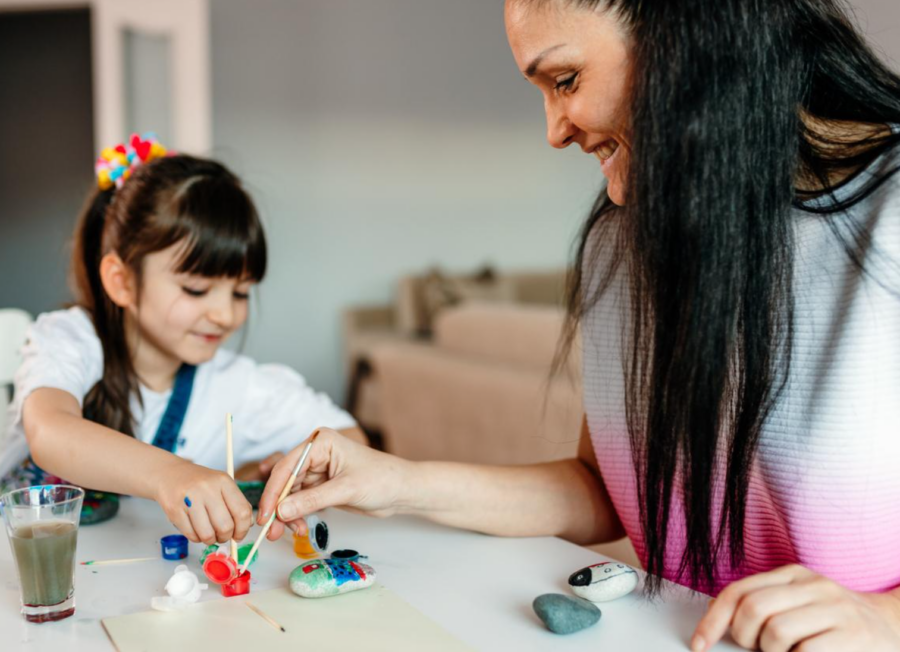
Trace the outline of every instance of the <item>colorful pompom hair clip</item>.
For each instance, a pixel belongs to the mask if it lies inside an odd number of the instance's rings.
[[[147,132],[141,136],[133,133],[128,142],[103,149],[95,164],[95,169],[98,185],[101,190],[107,190],[113,187],[120,188],[124,182],[129,178],[133,169],[143,164],[167,155],[168,151],[163,145],[159,143],[155,134]]]

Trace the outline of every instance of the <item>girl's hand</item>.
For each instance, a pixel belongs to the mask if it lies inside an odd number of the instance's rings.
[[[239,541],[245,537],[252,524],[252,508],[235,483],[226,473],[209,469],[186,461],[179,461],[160,481],[155,497],[172,524],[193,543],[203,542],[208,545],[217,542],[222,543],[232,539]]]
[[[698,625],[691,643],[692,652],[705,652],[721,639],[729,628],[733,639],[742,647],[770,652],[899,652],[900,646],[900,599],[889,594],[856,593],[799,565],[792,565],[742,579],[727,586],[712,603]]]
[[[283,533],[285,524],[300,535],[307,531],[303,517],[331,506],[338,506],[380,517],[393,514],[400,505],[401,490],[406,482],[408,468],[412,463],[354,442],[331,429],[320,428],[307,460],[292,486],[292,493],[288,495],[278,508],[278,517],[267,535],[270,540],[278,539]],[[307,442],[303,442],[275,465],[260,501],[258,521],[261,525],[267,521]]]
[[[261,461],[247,462],[235,471],[235,479],[239,481],[262,481],[268,479],[269,475],[277,462],[283,458],[284,454],[276,451]]]

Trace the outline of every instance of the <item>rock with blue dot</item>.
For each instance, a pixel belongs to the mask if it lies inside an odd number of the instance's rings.
[[[352,561],[337,559],[314,559],[300,565],[291,572],[289,580],[291,590],[299,596],[309,598],[317,598],[337,595],[369,587],[375,582],[375,572],[373,568],[356,560]]]
[[[628,565],[616,562],[603,562],[582,569],[572,574],[569,578],[568,582],[571,589],[576,595],[592,602],[605,602],[617,599],[631,593],[638,585],[638,573]]]
[[[533,602],[533,609],[549,630],[557,634],[571,634],[587,628],[595,624],[600,620],[601,612],[594,604],[581,598],[560,594],[545,594],[537,597]]]

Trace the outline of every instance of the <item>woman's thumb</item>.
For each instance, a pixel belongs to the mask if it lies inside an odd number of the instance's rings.
[[[302,490],[289,495],[279,505],[277,509],[278,518],[283,522],[289,522],[319,511],[328,507],[344,506],[348,503],[349,495],[345,483],[340,480],[330,480],[318,486]]]

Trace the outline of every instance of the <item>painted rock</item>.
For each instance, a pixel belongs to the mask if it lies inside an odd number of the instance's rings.
[[[578,597],[574,597],[561,594],[544,594],[536,598],[533,603],[533,609],[549,630],[557,634],[571,634],[587,628],[595,624],[600,620],[601,612],[593,603]]]
[[[634,569],[627,565],[616,562],[603,562],[582,569],[571,575],[568,582],[573,592],[578,596],[593,602],[606,602],[622,597],[633,591],[638,583],[638,574]]]
[[[304,563],[293,570],[289,578],[291,590],[300,597],[315,598],[331,596],[366,588],[372,585],[375,580],[375,572],[373,568],[357,561],[347,561],[328,559],[315,559]]]

